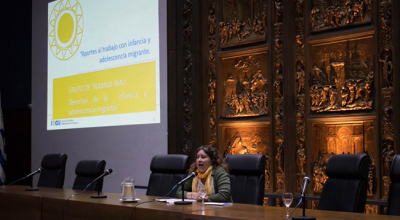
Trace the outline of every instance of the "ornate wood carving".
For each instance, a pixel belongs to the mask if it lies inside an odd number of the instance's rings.
[[[393,116],[393,105],[392,101],[394,92],[393,85],[393,78],[392,53],[393,49],[392,30],[392,0],[381,0],[379,3],[380,37],[381,50],[379,55],[381,82],[381,97],[383,101],[381,104],[382,108],[381,121],[382,152],[381,150],[383,173],[383,191],[383,198],[387,198],[390,182],[390,166],[394,153],[393,147],[394,145],[394,124],[392,114]]]
[[[192,116],[193,112],[192,81],[192,73],[193,59],[191,39],[192,31],[192,4],[191,0],[185,0],[183,4],[183,17],[184,21],[183,24],[183,40],[184,38],[183,47],[183,54],[184,60],[183,71],[184,69],[183,79],[184,87],[183,92],[184,96],[183,107],[184,111],[183,128],[184,133],[183,136],[183,144],[184,142],[183,151],[185,154],[189,155],[192,149],[192,136],[193,122]]]
[[[296,96],[296,129],[297,133],[296,135],[297,151],[296,155],[297,175],[296,188],[297,192],[301,192],[302,188],[303,182],[302,180],[306,173],[306,160],[305,137],[305,108],[304,110],[305,102],[305,97],[304,93],[305,83],[305,67],[304,34],[304,0],[297,0],[294,2],[296,9],[295,29],[296,39],[296,45],[295,43],[296,51],[296,71],[298,71],[294,74],[296,81],[296,88],[295,92]]]
[[[282,51],[283,35],[283,9],[282,0],[275,0],[274,3],[275,8],[274,13],[274,66],[275,80],[273,84],[274,90],[274,101],[275,107],[274,111],[275,139],[275,145],[276,153],[275,157],[276,169],[276,190],[280,192],[284,191],[285,184],[284,171],[284,157],[283,159],[284,151],[284,135],[283,128],[284,130],[283,119],[284,116],[283,111],[283,102],[284,96],[283,91],[283,61],[282,57],[283,53]]]
[[[370,156],[373,162],[370,168],[369,181],[369,186],[368,188],[371,196],[374,192],[374,178],[373,173],[375,168],[374,155],[374,148],[372,144],[363,144],[366,143],[372,143],[374,138],[373,135],[373,121],[366,121],[362,122],[348,123],[339,124],[341,123],[329,124],[321,123],[313,125],[314,135],[313,139],[315,144],[314,147],[313,178],[313,193],[322,193],[323,185],[328,177],[325,172],[327,163],[330,157],[335,154],[350,153],[348,154],[366,153]]]
[[[216,78],[216,58],[215,60],[216,54],[216,15],[215,0],[209,0],[208,26],[209,30],[208,35],[208,48],[209,52],[208,61],[208,108],[209,112],[208,113],[208,119],[209,117],[208,123],[210,131],[210,146],[216,146],[217,137],[216,118],[216,98],[215,96],[217,87]]]
[[[267,28],[266,24],[267,18],[267,5],[266,0],[251,0],[247,1],[233,0],[224,0],[222,5],[223,11],[222,21],[219,22],[219,27],[220,43],[222,48],[227,47],[248,43],[260,41],[265,41],[265,37],[267,33]]]
[[[265,76],[267,69],[266,63],[261,61],[267,59],[267,53],[263,54],[229,59],[224,59],[222,64],[223,70],[222,74],[224,81],[223,89],[224,101],[222,112],[222,117],[232,118],[234,117],[253,116],[266,115],[268,112],[268,101],[267,80]]]
[[[365,213],[368,214],[372,214],[377,215],[378,213],[378,206],[376,205],[366,204],[365,209]]]
[[[350,25],[370,23],[372,15],[372,0],[312,0],[312,9],[310,15],[310,23],[312,32],[318,31],[336,28]]]
[[[220,125],[219,124],[222,140],[223,142],[221,148],[221,152],[223,152],[224,156],[230,155],[243,154],[257,154],[266,156],[265,179],[265,189],[270,189],[270,161],[268,153],[269,151],[269,132],[270,126],[265,124],[261,125],[256,123],[239,123],[234,124],[230,123],[225,123]]]
[[[310,89],[311,103],[311,110],[315,112],[334,111],[340,111],[359,110],[372,109],[373,100],[372,99],[372,85],[374,80],[373,63],[373,42],[371,37],[363,39],[335,43],[324,45],[313,46],[312,50],[313,58],[312,56],[313,67],[311,73],[312,85]]]

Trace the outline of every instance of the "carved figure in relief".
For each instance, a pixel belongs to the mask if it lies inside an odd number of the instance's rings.
[[[305,130],[304,123],[304,114],[302,112],[298,112],[296,115],[297,121],[296,120],[296,125],[297,135],[300,137],[304,136],[304,128]]]
[[[215,92],[216,84],[215,80],[214,80],[210,78],[209,81],[208,88],[209,86],[209,100],[208,100],[210,105],[212,105],[214,101],[215,97]]]
[[[298,34],[297,36],[296,34],[296,43],[298,48],[300,49],[304,48],[303,38],[302,34]]]
[[[226,89],[225,100],[226,102],[230,102],[231,98],[233,94],[236,94],[236,80],[234,79],[232,74],[230,73],[227,80],[226,80],[224,84]]]
[[[253,28],[255,33],[263,34],[264,32],[263,27],[263,23],[262,21],[258,19],[259,15],[260,14],[256,14],[253,22]]]
[[[261,91],[259,95],[260,95],[260,110],[262,110],[266,111],[267,109],[267,108],[268,92],[266,91]]]
[[[276,7],[275,11],[276,9],[275,13],[276,17],[275,15],[275,23],[281,23],[282,21],[282,12],[283,8],[281,0],[275,0],[275,9]]]
[[[243,100],[244,110],[245,108],[246,113],[249,113],[247,114],[251,113],[250,104],[251,100],[250,102],[250,98],[247,93],[244,93]]]
[[[383,120],[382,119],[384,126],[384,131],[387,131],[387,133],[393,133],[389,129],[393,127],[393,123],[391,118],[392,116],[393,110],[391,106],[386,106],[383,111],[384,115]]]
[[[270,159],[268,154],[269,153],[265,154],[266,159],[265,178],[266,189],[269,189],[270,185],[269,183],[270,177],[270,161],[269,161]]]
[[[305,74],[305,73],[302,67],[300,66],[299,65],[297,71],[297,75],[296,79],[297,77],[296,83],[297,81],[298,94],[300,94],[304,93]]]
[[[349,101],[346,103],[350,104],[353,103],[353,102],[355,98],[355,83],[354,85],[352,78],[350,81],[349,79],[348,86],[350,97]]]
[[[274,83],[275,90],[277,97],[283,97],[283,76],[284,75],[280,74],[279,75],[278,74]]]
[[[310,20],[311,28],[314,29],[318,26],[318,22],[320,18],[319,17],[319,12],[320,12],[318,8],[317,9],[316,7],[312,9],[311,12]]]
[[[349,96],[349,92],[348,88],[344,85],[342,87],[341,93],[343,94],[341,95],[342,101],[342,106],[346,106]]]
[[[284,147],[282,138],[277,141],[278,146],[277,151],[275,158],[276,165],[277,167],[277,171],[278,173],[282,173],[284,172],[283,170],[284,154],[283,156],[284,151],[283,147]]]
[[[315,98],[315,106],[318,106],[320,102],[321,98],[322,87],[318,86],[316,86],[315,89],[315,94],[314,92]]]
[[[318,86],[316,85],[312,85],[310,89],[311,105],[314,106],[315,106],[317,102],[316,99],[316,90]]]
[[[230,105],[231,107],[231,109],[236,109],[236,113],[238,113],[239,107],[239,101],[236,93],[233,93],[232,96]]]
[[[304,168],[305,162],[306,164],[306,157],[304,145],[304,141],[300,139],[301,140],[298,140],[299,149],[297,151],[297,164],[299,173],[304,173],[305,169]]]
[[[321,97],[318,106],[323,106],[327,103],[329,99],[328,97],[329,91],[329,87],[323,87],[323,89],[322,89],[320,97]]]
[[[371,85],[368,81],[365,85],[365,101],[369,102],[370,100],[371,102],[371,96],[372,90]]]
[[[357,79],[356,82],[356,94],[355,99],[357,100],[362,97],[362,92],[364,89],[364,85],[362,84],[360,79]]]
[[[336,88],[334,88],[331,84],[330,86],[330,106],[332,107],[336,104],[337,94]]]
[[[303,4],[304,0],[297,0],[296,3],[296,12],[297,18],[299,18],[303,17]]]
[[[374,179],[373,174],[373,169],[370,168],[368,174],[368,194],[371,195],[373,194],[373,188],[374,182],[373,184]]]
[[[380,57],[379,61],[383,63],[383,70],[382,68],[384,82],[387,88],[392,86],[392,80],[393,68],[391,58],[390,60],[389,55],[385,55],[383,60]]]
[[[312,73],[313,75],[313,80],[314,84],[326,84],[327,82],[327,77],[323,71],[319,68],[316,66],[314,66],[313,69]]]
[[[384,160],[384,168],[386,176],[389,176],[390,174],[390,168],[394,155],[394,151],[392,147],[391,141],[386,141],[388,142],[384,143],[384,148],[382,152],[382,156]]]
[[[221,22],[219,23],[220,27],[220,35],[221,41],[220,39],[221,44],[226,44],[228,42],[229,38],[229,24],[225,24],[224,22]]]
[[[336,26],[335,19],[336,15],[335,14],[335,7],[331,6],[327,9],[324,20],[324,25],[331,26]]]
[[[345,17],[345,12],[343,12],[339,7],[335,9],[335,21],[336,25],[340,26],[341,25],[342,25],[343,18]]]
[[[281,178],[277,178],[277,186],[276,186],[278,191],[281,190],[283,190],[284,186],[284,183],[282,179]]]
[[[211,10],[210,9],[208,18],[209,28],[209,33],[210,35],[214,35],[216,26],[216,18],[215,14],[213,10]]]

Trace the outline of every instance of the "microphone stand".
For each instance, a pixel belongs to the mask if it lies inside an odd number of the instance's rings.
[[[31,178],[31,188],[26,188],[25,191],[36,191],[40,190],[37,188],[33,188],[33,175],[29,178]]]
[[[192,202],[190,201],[184,201],[184,182],[181,183],[182,195],[182,201],[175,201],[174,204],[181,205],[185,205],[192,204]]]
[[[98,181],[103,181],[104,177],[112,173],[114,171],[111,169],[107,169],[109,170],[105,170],[107,171],[101,175],[94,180],[90,183],[88,184],[84,190],[84,191],[92,184]],[[98,184],[97,186],[98,190],[97,189],[98,194],[96,195],[92,195],[91,198],[107,198],[107,195],[100,195],[101,187],[100,188]]]
[[[91,195],[91,198],[107,198],[107,195],[100,195],[100,191],[101,191],[99,186],[97,192],[99,193],[96,195]]]
[[[316,220],[316,217],[310,216],[305,216],[305,211],[306,201],[305,192],[301,197],[299,204],[302,202],[303,202],[303,213],[302,211],[303,215],[301,216],[294,216],[293,215],[292,220]],[[297,208],[297,207],[298,206],[294,207]],[[294,209],[292,212],[293,213]]]

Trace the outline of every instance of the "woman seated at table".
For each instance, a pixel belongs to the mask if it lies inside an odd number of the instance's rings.
[[[217,149],[208,145],[204,145],[199,147],[196,151],[196,161],[190,166],[189,173],[195,171],[199,174],[194,178],[189,180],[184,183],[184,194],[185,198],[190,199],[202,200],[198,192],[203,188],[207,193],[203,201],[220,202],[232,202],[231,192],[230,187],[230,180],[227,166],[220,158]],[[177,191],[177,197],[182,199],[182,187],[180,186]]]

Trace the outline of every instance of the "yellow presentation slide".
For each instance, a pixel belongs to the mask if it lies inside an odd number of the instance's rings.
[[[136,0],[59,0],[48,3],[48,84],[47,129],[52,130],[125,125],[160,123],[159,37],[158,0],[148,0],[144,1]]]

